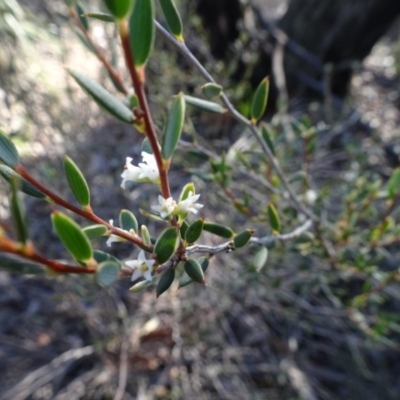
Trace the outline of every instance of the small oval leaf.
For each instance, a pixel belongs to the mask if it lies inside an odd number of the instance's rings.
[[[142,225],[141,228],[141,237],[145,246],[151,246],[152,242],[151,241],[151,237],[147,227],[144,225]]]
[[[193,282],[193,279],[189,277],[189,275],[184,271],[181,276],[179,282],[179,288],[181,288]],[[205,273],[209,265],[209,259],[206,257],[201,257],[195,260],[200,264],[203,271],[203,273]]]
[[[219,224],[209,222],[205,222],[203,228],[203,230],[207,231],[215,235],[220,236],[220,237],[229,239],[233,238],[235,234],[233,230],[229,228]]]
[[[121,266],[122,266],[121,262],[115,257],[110,254],[104,252],[99,250],[94,250],[93,253],[93,258],[99,263],[101,263],[105,261],[113,261],[117,263]]]
[[[89,240],[93,240],[101,237],[106,235],[108,231],[107,227],[103,225],[99,224],[95,224],[97,225],[91,225],[82,229],[82,230]]]
[[[175,271],[174,269],[170,269],[165,272],[162,275],[159,280],[157,284],[156,290],[156,294],[157,298],[163,293],[167,290],[169,289],[173,282],[175,277]]]
[[[130,12],[131,10],[131,6],[133,2],[132,0],[104,0],[104,2],[107,8],[112,15],[116,18],[120,20],[125,18]]]
[[[194,281],[200,283],[204,285],[205,284],[204,273],[202,268],[198,261],[194,259],[189,259],[185,262],[184,267],[185,271],[190,278]]]
[[[227,112],[227,109],[217,103],[208,101],[194,97],[186,95],[184,97],[187,104],[189,104],[193,106],[202,110],[214,113],[223,114]]]
[[[266,126],[262,124],[261,129],[261,133],[264,140],[274,156],[275,156],[275,148],[269,132]]]
[[[177,202],[180,202],[187,199],[189,197],[190,193],[193,195],[195,195],[195,187],[193,182],[191,182],[187,184],[182,188],[179,198],[179,201]]]
[[[23,204],[21,200],[18,195],[19,180],[15,176],[11,181],[10,206],[12,218],[19,242],[25,244],[28,239],[28,234],[25,215]]]
[[[186,242],[191,243],[195,243],[200,237],[202,233],[204,225],[204,218],[200,218],[192,223],[187,229],[185,233],[185,238]]]
[[[171,227],[164,230],[158,238],[155,244],[154,251],[157,257],[158,264],[162,264],[169,260],[175,253],[179,245],[180,240],[179,231],[177,228]]]
[[[89,29],[89,24],[88,20],[84,17],[85,11],[83,7],[78,3],[77,3],[75,7],[76,12],[82,25],[87,32]]]
[[[6,165],[0,164],[0,174],[6,181],[10,183],[10,182],[15,176],[20,182],[18,189],[30,196],[43,199],[46,198],[46,195],[38,189],[23,178],[12,169]]]
[[[221,96],[221,95],[223,91],[223,87],[217,84],[213,83],[208,83],[204,85],[201,88],[204,95],[206,97],[209,99],[212,99]]]
[[[262,247],[255,255],[254,257],[253,264],[257,272],[260,272],[261,270],[265,265],[267,261],[268,257],[268,250],[266,247]]]
[[[10,255],[4,255],[0,254],[0,268],[15,273],[26,274],[43,275],[46,271],[45,267],[30,262],[22,259],[15,258]]]
[[[251,110],[251,120],[254,125],[264,114],[266,108],[269,89],[269,77],[265,77],[261,82],[257,88],[252,101]]]
[[[240,248],[246,246],[250,240],[254,232],[253,230],[248,229],[239,233],[235,236],[233,241],[234,241],[235,248]]]
[[[130,288],[129,291],[134,292],[139,292],[152,285],[152,281],[146,280],[144,280],[137,283]]]
[[[16,168],[19,163],[19,155],[17,150],[13,142],[0,130],[0,161],[1,161],[8,166],[12,168]]]
[[[80,205],[84,206],[88,206],[90,203],[90,193],[88,185],[82,173],[78,167],[70,157],[66,156],[64,158],[64,169],[67,179],[69,185],[76,199]]]
[[[91,245],[89,240],[78,225],[71,219],[64,214],[59,212],[53,212],[52,216],[51,216],[54,229],[57,235],[63,244],[73,257],[78,261],[86,262],[92,259],[93,253]]]
[[[115,117],[120,120],[127,123],[132,124],[134,120],[133,116],[132,111],[116,98],[109,92],[97,83],[78,72],[70,69],[69,72],[70,74],[75,80],[86,92],[90,96],[94,99],[96,103]]]
[[[184,238],[187,230],[189,226],[189,225],[185,220],[183,221],[182,222],[182,223],[180,227],[180,233],[182,238]]]
[[[114,22],[114,17],[111,15],[106,13],[100,12],[88,12],[84,14],[84,17],[99,20],[105,22]]]
[[[164,160],[168,160],[171,158],[179,140],[182,132],[185,114],[185,101],[182,92],[176,96],[174,100],[168,116],[165,131],[163,138],[162,145],[162,156]]]
[[[141,67],[147,62],[153,47],[155,29],[154,20],[154,13],[153,0],[135,0],[132,14],[129,21],[129,35],[134,61],[135,67]]]
[[[280,219],[277,211],[275,207],[272,203],[269,203],[268,206],[268,214],[270,223],[274,233],[276,234],[280,232],[281,225],[280,223]]]
[[[115,262],[111,261],[104,261],[98,265],[96,273],[96,279],[99,284],[104,287],[108,287],[118,280],[120,268],[119,264]]]
[[[395,198],[400,192],[400,167],[397,167],[393,172],[390,178],[387,186],[388,196],[389,200],[393,201]]]
[[[181,19],[178,11],[173,1],[174,0],[160,0],[160,4],[167,24],[168,28],[177,39],[178,41],[183,42],[183,28]]]
[[[132,230],[136,233],[138,233],[138,224],[137,220],[135,216],[131,211],[127,210],[123,209],[125,210],[121,210],[119,217],[119,221],[121,229],[122,229],[129,232]]]

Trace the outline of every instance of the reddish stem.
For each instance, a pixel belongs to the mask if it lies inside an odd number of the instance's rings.
[[[71,16],[74,20],[79,29],[81,30],[84,35],[86,39],[92,47],[97,57],[107,70],[110,75],[120,90],[127,96],[128,92],[120,76],[116,70],[112,66],[105,57],[98,47],[94,42],[83,25],[77,14],[75,9],[71,7],[69,10]]]
[[[25,179],[51,199],[57,204],[73,212],[78,215],[95,223],[104,225],[114,234],[127,240],[139,246],[143,249],[147,251],[152,252],[152,247],[145,246],[143,242],[139,237],[135,237],[121,229],[115,227],[109,223],[105,221],[96,215],[91,211],[86,211],[79,208],[69,203],[45,187],[33,178],[25,169],[21,163],[16,167],[15,171],[21,175]]]
[[[160,178],[161,190],[162,194],[165,199],[171,197],[171,194],[169,186],[167,170],[168,166],[165,168],[162,158],[153,122],[145,93],[145,79],[143,70],[139,73],[135,66],[134,60],[129,40],[127,22],[123,20],[119,25],[119,31],[126,64],[130,74],[135,93],[137,95],[140,107],[143,112],[143,116],[145,124],[145,132],[151,146],[158,166]]]

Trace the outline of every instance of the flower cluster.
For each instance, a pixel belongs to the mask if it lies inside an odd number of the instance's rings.
[[[138,259],[124,262],[126,265],[133,269],[131,280],[134,281],[140,277],[144,277],[148,281],[152,281],[152,277],[153,267],[155,260],[147,260],[143,250],[139,252]]]
[[[159,171],[154,155],[148,153],[144,151],[141,154],[144,161],[136,166],[132,165],[132,158],[127,156],[126,160],[125,171],[121,175],[122,179],[121,187],[125,189],[126,181],[143,182],[148,182],[158,184],[160,183]]]
[[[197,214],[198,210],[204,206],[200,204],[196,204],[196,201],[199,199],[200,195],[195,195],[190,191],[188,197],[178,203],[175,202],[172,197],[165,199],[161,196],[158,197],[159,204],[151,207],[152,209],[160,214],[161,218],[168,218],[172,215],[185,216],[191,212]]]

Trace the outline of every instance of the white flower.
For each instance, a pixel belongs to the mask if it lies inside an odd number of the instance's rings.
[[[178,203],[178,204],[175,209],[174,214],[186,214],[191,212],[195,214],[197,214],[198,210],[202,208],[204,206],[200,204],[195,204],[198,199],[199,199],[200,195],[194,195],[192,191],[190,191],[188,197],[184,200]]]
[[[174,211],[177,205],[175,201],[174,201],[172,197],[167,198],[169,199],[164,199],[160,194],[158,197],[159,205],[155,205],[151,206],[152,209],[160,214],[161,218],[166,218],[170,216]]]
[[[125,239],[114,234],[111,234],[109,238],[108,238],[106,243],[107,245],[107,246],[111,247],[111,244],[115,242],[121,242],[125,241]],[[109,223],[113,226],[113,219],[109,220]]]
[[[143,276],[147,281],[152,281],[152,277],[153,265],[155,262],[155,260],[146,260],[145,254],[142,249],[139,253],[137,260],[126,261],[125,264],[134,269],[131,279],[133,281]]]
[[[143,162],[138,164],[138,166],[131,165],[132,159],[130,156],[126,158],[126,163],[124,172],[121,175],[122,179],[121,187],[125,189],[126,181],[143,182],[149,182],[159,184],[160,180],[158,167],[154,155],[148,153],[143,151],[141,154],[142,156]]]

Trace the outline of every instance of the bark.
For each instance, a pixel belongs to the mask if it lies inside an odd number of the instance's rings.
[[[289,96],[312,97],[320,97],[323,93],[328,64],[331,69],[328,86],[331,93],[340,98],[344,98],[347,93],[354,63],[362,61],[370,52],[373,46],[389,28],[400,12],[400,0],[290,0],[286,13],[275,25],[289,37],[284,50],[284,68]],[[238,23],[242,17],[239,0],[198,0],[198,11],[205,25],[211,32],[211,49],[214,56],[223,57],[226,53],[228,42],[236,39]],[[260,55],[258,63],[255,67],[251,81],[255,86],[266,75],[271,74],[272,54],[268,49],[274,48],[277,37],[270,25],[264,21],[260,24],[269,32],[269,45],[261,44],[259,48]]]
[[[278,23],[278,27],[297,43],[316,56],[324,65],[332,64],[331,89],[332,93],[343,98],[346,95],[351,76],[353,61],[361,61],[368,55],[375,44],[389,28],[400,12],[400,0],[291,0],[287,12]],[[285,57],[285,69],[288,80],[288,88],[291,95],[311,95],[313,90],[298,79],[299,72],[304,73],[319,81],[323,80],[323,73],[287,51]]]

